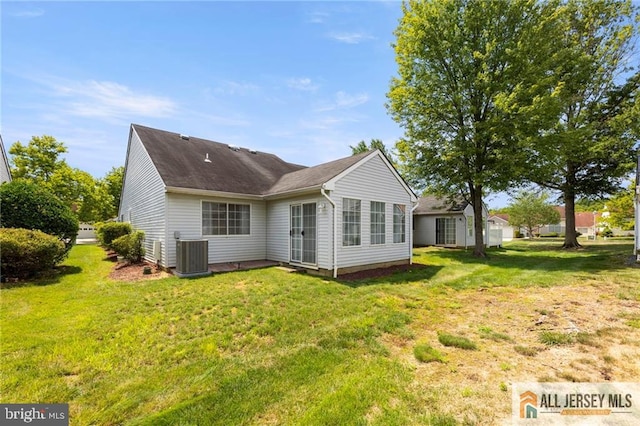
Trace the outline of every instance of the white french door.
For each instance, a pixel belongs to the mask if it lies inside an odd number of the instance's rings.
[[[291,250],[290,257],[292,263],[301,263],[313,265],[317,265],[317,230],[316,203],[304,203],[300,204],[294,204],[290,206],[290,244]]]

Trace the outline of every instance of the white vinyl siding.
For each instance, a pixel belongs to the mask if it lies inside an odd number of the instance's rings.
[[[342,217],[343,231],[342,246],[361,246],[361,201],[354,199],[344,198],[343,201]]]
[[[343,198],[361,200],[361,207],[362,229],[370,229],[371,223],[370,201],[376,201],[385,203],[385,241],[393,241],[393,204],[412,205],[411,195],[385,163],[383,159],[376,155],[361,163],[335,181],[335,188],[330,195],[336,202],[339,213],[338,218],[342,222]],[[343,246],[339,242],[338,251],[338,267],[341,268],[402,260],[410,261],[411,251],[408,237],[405,243],[389,244],[372,244],[369,231],[362,234],[361,246]],[[338,241],[342,241],[343,224],[338,222]],[[410,214],[405,214],[405,229],[410,229]]]
[[[165,230],[166,220],[165,216],[166,202],[164,184],[159,174],[135,131],[132,130],[128,151],[121,203],[118,216],[121,220],[130,221],[133,228],[145,232],[144,246],[145,250],[145,259],[153,261],[153,241],[162,241],[161,264],[166,265],[166,257]]]
[[[209,243],[209,263],[235,262],[239,261],[260,260],[266,259],[266,203],[262,201],[251,201],[217,198],[205,198],[198,196],[168,193],[168,214],[167,232],[169,239],[167,250],[169,266],[175,267],[175,249],[176,241],[173,236],[178,232],[181,239],[207,239]],[[242,204],[250,206],[250,235],[203,235],[202,222],[202,208],[203,202],[208,202],[226,204]]]
[[[385,227],[386,223],[385,214],[385,202],[371,201],[370,206],[371,213],[370,214],[370,236],[372,245],[385,244]]]

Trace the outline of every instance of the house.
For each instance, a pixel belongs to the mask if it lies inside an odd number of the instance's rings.
[[[133,124],[130,128],[123,187],[118,220],[131,223],[134,228],[145,232],[146,259],[169,268],[176,267],[177,240],[208,240],[208,264],[262,260],[269,260],[316,270],[333,275],[382,266],[410,263],[412,258],[411,211],[417,198],[384,155],[377,150],[310,167],[285,162],[276,155]]]
[[[601,219],[601,215],[597,212],[575,212],[575,228],[583,237],[592,238],[601,230],[598,225]],[[539,228],[539,234],[543,235],[555,233],[559,235],[564,235],[566,230],[566,214],[564,206],[553,206],[560,213],[560,222],[556,224],[547,224]]]
[[[473,211],[473,206],[467,201],[460,199],[450,201],[444,198],[433,196],[425,196],[418,199],[418,205],[413,214],[414,218],[414,245],[421,246],[431,245],[453,247],[469,247],[475,245],[475,233]],[[487,221],[488,211],[485,205],[483,206],[484,235],[490,235]],[[494,239],[490,245],[500,245],[501,241],[497,243]]]
[[[0,138],[0,154],[2,158],[0,160],[0,184],[6,182],[10,182],[12,179],[7,155],[3,143],[1,135]]]
[[[500,230],[502,237],[502,241],[509,241],[513,240],[516,236],[516,232],[519,230],[509,224],[509,215],[500,213],[501,214],[495,214],[488,217],[490,231],[496,230]]]

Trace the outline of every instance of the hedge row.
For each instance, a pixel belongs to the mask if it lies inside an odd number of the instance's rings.
[[[25,278],[52,268],[66,256],[65,244],[56,237],[37,230],[32,230],[17,228],[0,228],[0,267],[3,277]]]

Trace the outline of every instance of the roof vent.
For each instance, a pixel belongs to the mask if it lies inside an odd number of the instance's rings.
[[[180,134],[180,138],[184,140],[189,140],[190,137],[188,135],[184,134]]]
[[[240,147],[236,145],[232,145],[230,144],[229,143],[228,148],[234,151],[239,151],[240,149]]]
[[[257,154],[257,151],[254,149],[249,149],[249,152],[253,154]]]
[[[209,159],[209,155],[207,152],[204,160],[205,163],[211,163],[211,160]]]

